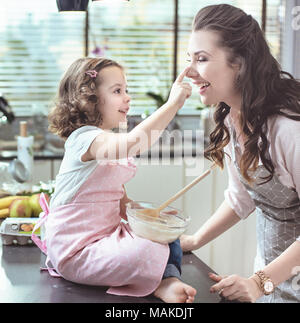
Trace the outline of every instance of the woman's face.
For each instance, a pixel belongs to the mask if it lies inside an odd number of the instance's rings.
[[[235,87],[235,82],[239,68],[239,64],[231,65],[228,61],[228,52],[223,48],[218,45],[219,36],[216,32],[200,30],[192,33],[190,37],[188,49],[188,60],[190,63],[190,69],[187,75],[199,89],[199,93],[202,101],[205,105],[214,105],[224,101],[227,105],[239,110],[241,103],[241,98]]]
[[[101,128],[108,130],[119,127],[121,122],[123,128],[127,121],[127,115],[129,111],[130,107],[130,102],[131,98],[127,92],[127,83],[125,75],[122,69],[115,66],[104,68],[98,75],[101,79],[101,83],[98,89],[98,94],[100,98],[100,102],[99,107],[101,113],[102,119]]]

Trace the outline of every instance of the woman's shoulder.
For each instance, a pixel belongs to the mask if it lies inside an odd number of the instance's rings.
[[[296,136],[300,136],[300,121],[292,119],[288,117],[282,115],[278,115],[276,116],[272,116],[268,121],[268,128],[271,136],[286,141],[287,139],[291,139]],[[289,115],[293,115],[292,113],[288,113]],[[297,116],[300,117],[300,115]]]
[[[282,159],[290,158],[296,151],[300,152],[300,121],[294,120],[282,115],[278,115],[273,117],[268,120],[268,130],[267,137],[270,144],[271,154],[272,156],[273,152],[277,157],[275,158],[284,158]]]

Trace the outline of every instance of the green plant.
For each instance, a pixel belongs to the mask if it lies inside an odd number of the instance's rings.
[[[170,90],[165,98],[164,97],[162,94],[157,94],[153,92],[148,92],[145,94],[156,102],[156,109],[158,109],[167,102],[168,99],[170,94]],[[167,129],[172,130],[181,128],[180,127],[175,117],[170,123]],[[142,117],[143,119],[149,116],[149,111],[147,108],[142,115]]]
[[[196,106],[196,110],[198,110],[202,111],[208,108],[210,108],[201,102],[200,103],[200,104],[197,108]]]
[[[151,98],[156,102],[156,107],[157,109],[161,107],[161,106],[167,102],[167,98],[165,99],[161,94],[157,94],[152,92],[147,92],[146,95]]]

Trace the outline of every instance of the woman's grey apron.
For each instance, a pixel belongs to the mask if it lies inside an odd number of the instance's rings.
[[[255,272],[263,268],[279,256],[291,245],[295,242],[300,235],[300,201],[296,190],[287,187],[283,185],[275,174],[270,182],[260,185],[257,184],[264,182],[262,178],[268,176],[269,173],[262,164],[254,173],[254,183],[250,185],[242,176],[237,160],[239,160],[242,152],[236,136],[235,130],[231,129],[233,141],[232,158],[235,165],[238,171],[240,181],[243,183],[254,202],[256,206],[256,216],[257,252],[254,268]],[[295,272],[299,277],[293,277],[278,286],[273,294],[260,298],[257,302],[300,302],[300,271],[298,267],[298,272]]]

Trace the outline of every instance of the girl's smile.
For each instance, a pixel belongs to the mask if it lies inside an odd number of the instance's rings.
[[[114,128],[118,128],[122,123],[122,128],[124,127],[124,123],[127,123],[127,115],[129,111],[130,107],[130,102],[131,98],[128,94],[127,88],[127,84],[125,76],[123,70],[115,66],[105,68],[101,71],[99,76],[101,81],[99,88],[99,96],[101,100],[99,107],[102,117],[102,122],[100,126],[103,129],[109,130]]]

